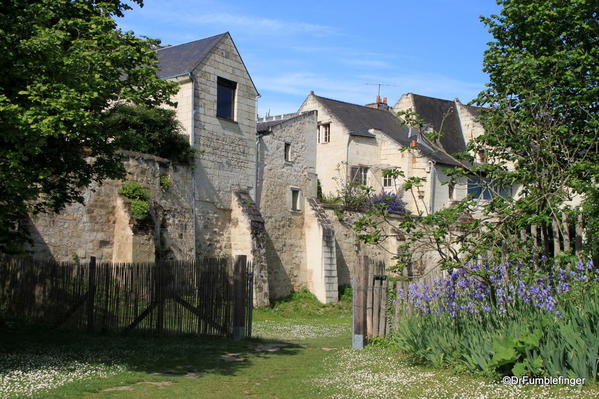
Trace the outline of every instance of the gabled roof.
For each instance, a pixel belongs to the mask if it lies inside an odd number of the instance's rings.
[[[160,69],[158,73],[158,78],[165,79],[175,77],[191,72],[209,53],[228,33],[224,33],[218,35],[178,45],[158,49],[157,53],[157,57]]]
[[[465,151],[466,146],[460,122],[457,108],[455,102],[451,101],[414,94],[412,94],[414,107],[413,111],[436,131],[443,133],[439,141],[442,147],[450,154]]]
[[[167,79],[187,74],[194,70],[208,55],[215,46],[223,39],[231,35],[227,32],[221,34],[190,42],[158,49],[157,56],[159,70],[157,74],[160,79]],[[240,59],[256,92],[258,92],[254,83],[242,59]],[[231,37],[233,45],[238,53],[237,48]]]
[[[416,131],[402,124],[401,120],[388,110],[383,110],[340,101],[314,95],[315,98],[334,116],[347,128],[350,135],[365,137],[376,137],[368,131],[373,128],[382,132],[382,133],[402,146],[409,146],[411,141],[412,136],[417,136]],[[455,166],[460,164],[442,152],[436,150],[425,142],[416,143],[423,154],[439,163]]]
[[[375,138],[375,136],[368,129],[377,129],[389,135],[395,135],[397,139],[409,144],[409,140],[407,134],[408,128],[401,125],[400,120],[388,111],[358,105],[314,95],[317,100],[348,129],[350,135]]]

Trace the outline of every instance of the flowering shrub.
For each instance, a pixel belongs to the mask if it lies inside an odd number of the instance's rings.
[[[399,290],[397,300],[405,318],[396,336],[398,344],[421,360],[440,365],[447,364],[489,374],[516,375],[539,375],[584,377],[589,381],[596,379],[599,359],[599,269],[590,261],[576,261],[570,268],[557,268],[554,272],[543,273],[521,264],[482,264],[468,265],[450,272],[448,276],[432,283],[412,284],[405,290]]]
[[[400,198],[397,194],[383,191],[379,194],[376,194],[371,197],[370,200],[372,206],[380,206],[384,208],[387,212],[401,214],[407,212],[405,207],[406,203],[400,199]]]

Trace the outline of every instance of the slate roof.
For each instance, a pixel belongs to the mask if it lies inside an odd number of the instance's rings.
[[[303,116],[314,111],[310,111],[306,112],[291,114],[287,114],[280,118],[279,119],[264,121],[257,122],[256,126],[256,130],[257,134],[265,134],[270,133],[272,127],[276,126],[281,124]]]
[[[368,129],[374,129],[379,130],[384,134],[402,146],[409,146],[411,141],[411,136],[416,136],[416,132],[407,126],[403,125],[399,118],[395,116],[392,112],[349,103],[318,96],[314,95],[316,99],[348,129],[350,135],[365,137],[375,137]],[[441,164],[456,166],[460,164],[453,159],[440,151],[435,150],[433,145],[424,140],[420,140],[417,144],[419,149],[423,154]],[[459,144],[457,145],[450,144],[446,138],[447,145],[453,149],[459,148]],[[443,147],[446,151],[452,153],[444,144]]]
[[[221,34],[190,42],[158,49],[157,54],[158,65],[160,69],[157,74],[159,78],[166,79],[187,74],[200,64],[215,46],[224,38],[231,35],[227,32]],[[258,92],[249,72],[245,68],[250,80],[256,92]],[[234,41],[232,45],[236,48]],[[241,63],[245,66],[241,58]]]
[[[224,33],[218,35],[178,45],[162,48],[157,50],[157,58],[159,62],[160,71],[158,73],[159,78],[164,79],[182,75],[190,72],[203,60],[217,43],[229,33]]]
[[[459,119],[458,112],[455,102],[451,101],[414,94],[412,94],[415,109],[413,111],[436,131],[443,134],[439,141],[443,148],[450,154],[465,151],[466,146]]]
[[[269,132],[271,127],[276,126],[285,122],[289,120],[291,118],[287,118],[283,119],[280,119],[268,121],[260,122],[257,123],[256,126],[257,133],[264,133]]]

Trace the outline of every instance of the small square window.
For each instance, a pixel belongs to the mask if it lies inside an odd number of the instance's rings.
[[[217,116],[223,118],[234,120],[234,107],[236,87],[237,83],[232,81],[219,77],[217,79]]]
[[[296,211],[302,210],[301,209],[301,201],[300,203],[301,197],[301,193],[300,189],[295,188],[291,188],[291,210]]]
[[[330,123],[326,123],[328,124],[320,124],[318,127],[318,142],[321,143],[329,143],[330,141]]]
[[[284,158],[286,162],[291,162],[291,144],[289,143],[285,143],[284,146]]]

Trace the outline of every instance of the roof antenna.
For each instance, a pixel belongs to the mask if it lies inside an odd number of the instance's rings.
[[[377,98],[378,97],[380,97],[381,93],[381,88],[382,86],[393,87],[399,87],[398,85],[381,83],[364,83],[367,85],[374,86],[378,86]]]

